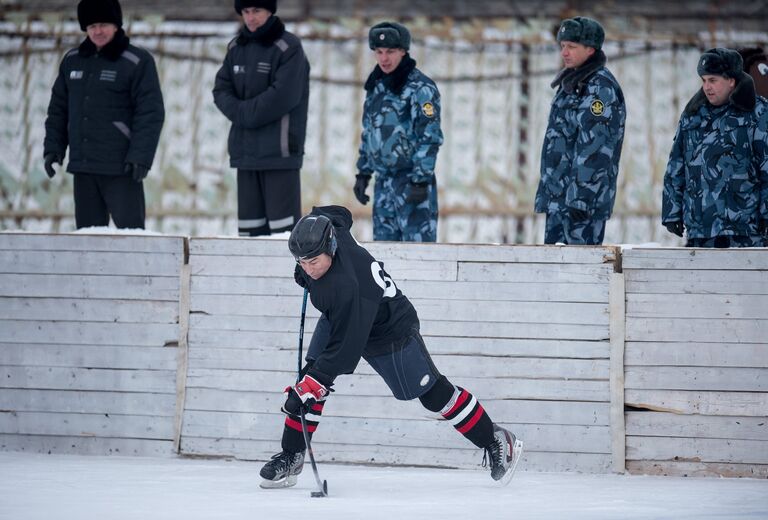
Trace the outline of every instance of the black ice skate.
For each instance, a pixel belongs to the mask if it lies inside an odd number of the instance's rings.
[[[502,485],[508,484],[512,477],[523,450],[523,442],[517,439],[514,434],[499,426],[494,423],[494,440],[486,449],[483,460],[483,466],[485,466],[488,459],[493,480],[500,481]]]
[[[264,465],[260,472],[260,476],[264,479],[259,486],[266,489],[275,488],[282,488],[294,486],[297,482],[297,478],[303,469],[304,459],[304,452],[293,452],[283,451],[271,457],[271,460]]]

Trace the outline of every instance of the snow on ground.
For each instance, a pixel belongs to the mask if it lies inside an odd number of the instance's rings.
[[[309,464],[295,488],[265,491],[258,487],[260,464],[240,461],[78,456],[0,453],[0,519],[5,520],[235,520],[265,520],[289,518],[348,520],[391,520],[468,518],[472,520],[517,519],[599,520],[604,519],[697,519],[768,519],[768,480],[632,476],[518,472],[508,487],[496,486],[485,471],[371,467],[321,464],[320,475],[328,481],[330,498],[310,498],[310,492],[316,488]]]

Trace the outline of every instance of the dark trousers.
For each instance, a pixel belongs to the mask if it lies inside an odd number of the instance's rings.
[[[75,219],[77,229],[87,227],[108,227],[110,215],[117,228],[132,228],[145,229],[145,201],[143,183],[134,181],[131,176],[116,176],[80,173],[75,173],[74,180]]]
[[[301,197],[300,170],[251,170],[237,169],[238,201],[238,232],[240,236],[255,236],[268,235],[292,230],[294,225],[301,217]]]

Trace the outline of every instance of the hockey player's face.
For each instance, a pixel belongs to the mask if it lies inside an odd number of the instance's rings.
[[[118,29],[117,25],[110,23],[94,23],[86,27],[86,30],[88,37],[97,48],[99,50],[110,42],[114,37]]]
[[[704,75],[702,78],[702,87],[709,103],[716,107],[726,103],[735,87],[735,79],[731,78],[727,78],[717,75]]]
[[[377,48],[374,50],[377,62],[382,71],[386,74],[388,74],[395,70],[402,60],[406,52],[404,49],[399,48],[395,49],[389,48]]]
[[[270,11],[264,8],[248,7],[241,10],[243,21],[249,31],[253,32],[263,25],[264,25],[271,15]]]
[[[560,43],[561,49],[561,57],[566,68],[577,68],[587,61],[590,56],[594,54],[595,49],[576,42],[567,41],[563,41]]]
[[[301,259],[299,262],[304,272],[314,280],[318,280],[324,276],[330,268],[332,263],[332,257],[327,254],[323,253],[315,257],[308,259]]]

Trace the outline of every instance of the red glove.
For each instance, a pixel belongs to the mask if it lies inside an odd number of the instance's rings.
[[[301,409],[307,410],[315,403],[323,399],[328,393],[328,389],[318,381],[309,375],[305,375],[295,386],[286,388],[287,399],[281,410],[285,413],[295,415],[299,415]]]

